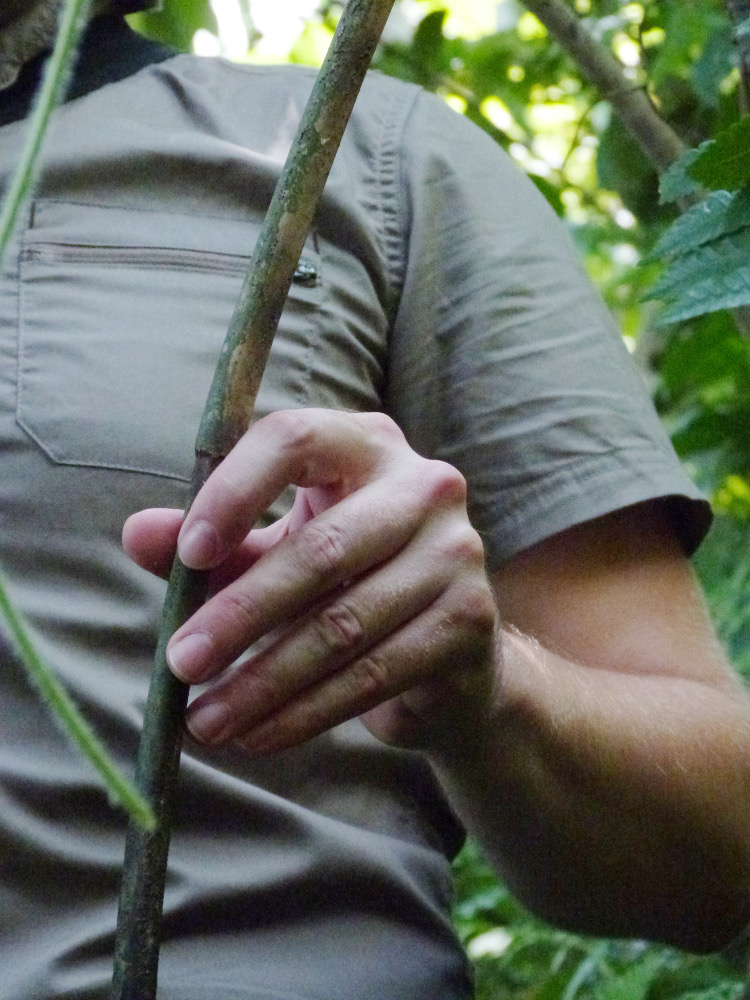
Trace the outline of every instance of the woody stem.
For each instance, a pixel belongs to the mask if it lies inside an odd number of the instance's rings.
[[[281,313],[314,213],[362,82],[394,0],[349,0],[313,89],[264,222],[218,363],[196,442],[196,461],[190,502],[208,476],[245,431],[251,419],[257,392]],[[187,687],[172,677],[164,656],[169,638],[205,599],[205,575],[185,568],[176,557],[170,580],[154,665],[136,771],[136,783],[155,812],[158,827],[149,833],[131,824],[128,830],[116,944],[112,1000],[153,1000],[156,993],[161,918],[170,829]]]

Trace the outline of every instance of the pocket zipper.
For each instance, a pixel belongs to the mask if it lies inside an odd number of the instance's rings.
[[[92,264],[105,263],[124,266],[158,268],[229,273],[245,273],[251,257],[244,255],[164,247],[140,247],[45,243],[32,243],[25,246],[23,256],[25,261],[47,264],[71,263]],[[318,267],[311,258],[302,256],[293,275],[293,284],[307,288],[317,287],[318,282]]]

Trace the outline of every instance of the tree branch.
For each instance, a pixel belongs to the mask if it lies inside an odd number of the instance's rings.
[[[686,148],[678,136],[659,114],[644,88],[636,85],[626,77],[620,64],[607,48],[593,38],[579,18],[568,6],[565,0],[523,0],[526,7],[540,20],[555,39],[575,61],[584,75],[612,105],[644,152],[660,173],[668,168]]]

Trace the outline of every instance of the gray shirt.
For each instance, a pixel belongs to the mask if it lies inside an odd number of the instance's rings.
[[[216,357],[262,217],[312,82],[312,72],[290,68],[252,68],[180,55],[68,104],[55,115],[42,186],[0,278],[0,562],[40,647],[125,768],[133,764],[163,586],[127,561],[118,544],[123,519],[143,506],[182,506],[192,463],[192,443]],[[258,412],[308,405],[391,412],[418,451],[454,462],[468,478],[472,518],[485,539],[490,568],[553,532],[642,499],[670,496],[676,525],[689,549],[706,527],[706,506],[682,472],[618,336],[548,205],[489,139],[442,104],[411,86],[373,75],[364,88],[304,253],[307,274],[292,289],[260,395]],[[185,749],[166,897],[159,997],[168,1000],[465,1000],[471,991],[465,960],[450,930],[450,862],[463,834],[424,759],[377,744],[356,719],[298,749],[252,763],[232,748],[210,753],[190,744]],[[62,741],[7,650],[0,677],[0,1000],[104,999],[109,981],[124,826],[87,768]],[[14,123],[0,130],[0,182],[4,185],[19,152],[24,128]]]

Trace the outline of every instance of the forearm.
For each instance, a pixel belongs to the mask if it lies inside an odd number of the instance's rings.
[[[211,747],[234,742],[252,754],[267,754],[298,745],[357,715],[382,742],[426,752],[469,829],[483,842],[510,883],[535,910],[558,922],[593,932],[657,937],[694,947],[716,945],[734,934],[747,914],[750,861],[750,708],[725,665],[688,565],[659,504],[635,505],[561,532],[510,559],[487,578],[483,542],[467,519],[465,482],[455,468],[417,455],[386,416],[296,409],[258,420],[204,486],[184,521],[172,512],[148,511],[126,524],[125,544],[143,567],[167,571],[177,541],[182,560],[191,568],[212,571],[213,597],[172,637],[167,654],[172,671],[186,683],[207,685],[188,711],[186,723],[193,737]],[[249,528],[288,483],[300,484],[292,511],[269,529]],[[497,644],[497,621],[513,623],[557,652],[541,655],[532,641],[504,634]],[[236,665],[243,652],[268,637],[275,640]]]
[[[528,905],[551,920],[583,931],[619,936],[648,936],[698,950],[725,944],[750,916],[750,700],[733,685],[717,686],[679,678],[587,669],[545,651],[529,640],[503,632],[500,652],[502,659],[494,710],[483,715],[482,725],[467,727],[467,736],[431,755],[436,771],[471,833],[478,837],[510,885]]]

